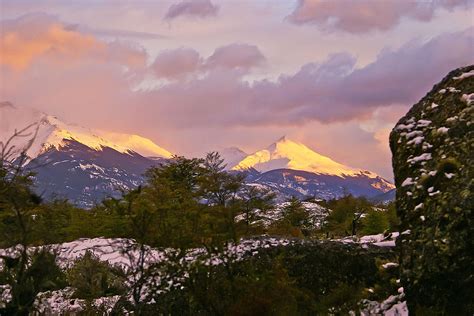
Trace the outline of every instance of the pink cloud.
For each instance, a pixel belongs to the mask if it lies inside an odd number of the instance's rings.
[[[419,21],[428,21],[432,19],[436,10],[442,8],[450,10],[459,7],[467,7],[470,0],[449,0],[427,1],[399,0],[386,0],[382,1],[368,0],[339,1],[317,0],[299,0],[296,8],[288,17],[289,21],[298,24],[315,24],[327,30],[339,30],[351,33],[363,33],[375,30],[384,31],[393,28],[399,23],[403,17]]]
[[[286,130],[301,131],[326,144],[325,151],[332,156],[333,134],[332,126],[339,126],[337,137],[344,140],[344,133],[360,133],[353,136],[353,147],[367,146],[360,153],[362,162],[369,147],[373,149],[385,140],[384,126],[375,130],[359,131],[356,124],[373,118],[375,111],[381,115],[375,119],[391,121],[422,96],[451,69],[474,62],[472,51],[474,29],[438,36],[426,41],[412,41],[397,49],[382,51],[373,63],[357,68],[357,58],[347,53],[335,54],[320,62],[304,64],[295,74],[283,74],[275,80],[254,80],[251,84],[243,78],[266,60],[258,47],[246,44],[232,44],[217,48],[207,59],[189,47],[161,52],[149,69],[146,66],[147,53],[139,46],[125,42],[108,42],[72,28],[51,16],[31,17],[6,21],[8,27],[0,34],[3,42],[5,34],[15,33],[23,45],[10,45],[11,49],[26,62],[20,69],[1,55],[0,73],[2,80],[0,87],[0,100],[9,100],[18,105],[27,105],[61,117],[65,120],[103,129],[142,134],[153,138],[156,142],[173,151],[187,147],[190,151],[211,149],[217,140],[226,144],[226,137],[246,137],[255,143],[265,133],[265,141],[273,141],[273,134],[282,135]],[[144,72],[155,73],[158,78],[187,79],[170,81],[153,89],[136,90],[137,84],[142,83]],[[30,52],[29,46],[40,42],[46,49]],[[61,37],[49,32],[52,26],[56,27]],[[353,151],[345,155],[339,151],[339,157],[350,159]],[[308,129],[312,126],[323,129],[314,133]],[[353,127],[349,132],[344,126],[349,124]]]
[[[265,61],[265,58],[258,48],[258,47],[254,45],[234,43],[229,45],[217,48],[212,55],[208,58],[206,62],[206,66],[211,68],[214,67],[220,67],[234,69],[249,69],[253,67],[257,66],[261,64]]]
[[[113,117],[113,113],[127,105],[133,104],[134,95],[131,89],[142,80],[145,70],[147,55],[143,48],[134,44],[119,41],[104,42],[89,34],[82,33],[70,28],[53,16],[42,14],[32,14],[15,19],[2,21],[0,60],[0,76],[2,80],[0,87],[0,100],[9,100],[18,105],[25,105],[61,116],[71,121],[106,122]]]
[[[218,6],[213,4],[210,0],[182,0],[181,2],[171,5],[166,13],[164,17],[165,20],[172,20],[179,17],[183,16],[194,17],[198,17],[202,18],[217,15],[219,8]]]
[[[451,69],[473,63],[472,46],[474,35],[472,28],[461,32],[442,35],[425,42],[421,41],[410,42],[396,50],[384,50],[373,63],[361,68],[355,68],[356,60],[353,56],[343,53],[332,55],[322,62],[306,64],[294,75],[281,75],[276,81],[258,80],[249,83],[241,79],[243,74],[231,68],[212,68],[206,75],[190,81],[172,83],[143,95],[140,103],[144,113],[151,108],[161,117],[173,117],[163,123],[178,126],[196,127],[212,125],[217,126],[235,126],[296,125],[314,121],[329,123],[353,120],[366,120],[371,117],[374,110],[390,106],[411,105],[421,97]]]
[[[60,62],[71,63],[79,60],[92,59],[116,62],[131,67],[145,67],[146,53],[142,48],[127,43],[119,42],[106,43],[99,40],[92,35],[79,32],[62,23],[56,17],[40,13],[38,14],[29,14],[16,19],[1,21],[0,43],[2,48],[0,52],[0,65],[13,69],[20,70],[27,68],[36,61],[42,59],[50,59]]]
[[[15,74],[9,64],[2,66],[2,77],[9,78],[1,88],[2,99],[20,102],[76,118],[75,110],[87,120],[92,120],[83,112],[92,111],[97,120],[115,118],[117,126],[126,121],[131,126],[155,125],[159,124],[169,127],[199,128],[205,126],[268,126],[273,125],[292,126],[314,121],[327,123],[369,119],[375,109],[401,104],[410,105],[420,97],[450,69],[473,62],[472,45],[474,34],[472,28],[461,32],[442,35],[425,42],[410,42],[396,50],[384,50],[373,63],[361,68],[355,68],[356,58],[346,53],[333,54],[322,62],[303,65],[299,71],[291,75],[281,75],[276,81],[256,80],[250,83],[242,79],[250,69],[266,60],[256,46],[245,44],[232,44],[218,48],[205,60],[194,49],[184,48],[161,52],[149,70],[143,67],[147,55],[141,48],[122,42],[107,43],[85,34],[67,30],[66,26],[55,20],[38,24],[37,19],[29,19],[40,36],[53,25],[68,34],[65,41],[38,36],[30,38],[31,43],[40,40],[55,48],[38,53],[28,55],[28,67]],[[154,72],[158,77],[178,79],[187,74],[195,74],[187,80],[175,80],[151,90],[143,91],[133,89],[139,83],[145,70]],[[17,34],[27,34],[30,29],[24,19],[20,18]],[[71,50],[82,40],[92,44],[79,46],[83,49],[79,55]],[[29,47],[28,39],[24,39],[25,47]]]
[[[179,48],[174,50],[166,50],[160,53],[156,58],[154,62],[151,67],[158,78],[166,78],[171,79],[181,77],[187,74],[195,72],[201,64],[201,58],[198,52],[193,49],[189,48]]]
[[[198,52],[190,48],[180,48],[172,50],[166,50],[159,53],[151,67],[157,78],[179,79],[191,74],[196,73],[204,74],[208,71],[214,71],[218,69],[225,70],[235,70],[244,73],[248,71],[252,68],[261,65],[265,60],[265,58],[256,45],[252,45],[239,43],[233,43],[216,49],[211,56],[206,59],[201,57]]]

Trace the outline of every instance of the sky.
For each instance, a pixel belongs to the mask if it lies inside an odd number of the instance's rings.
[[[65,121],[108,131],[138,134],[177,154],[197,157],[208,151],[236,146],[249,153],[264,148],[284,135],[349,166],[371,170],[392,179],[388,134],[399,118],[453,68],[474,63],[474,2],[467,0],[202,0],[123,1],[87,0],[64,1],[0,0],[0,100],[41,110]]]

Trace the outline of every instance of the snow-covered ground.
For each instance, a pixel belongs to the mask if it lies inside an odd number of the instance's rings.
[[[363,246],[369,244],[381,247],[395,247],[395,242],[400,233],[396,232],[390,232],[392,233],[384,234],[368,235],[360,237],[361,238],[355,237],[347,237],[340,239],[336,240],[346,243],[358,243]]]
[[[128,271],[137,266],[140,256],[139,245],[130,239],[120,239],[94,238],[92,239],[80,239],[67,243],[50,245],[46,248],[57,254],[57,263],[62,269],[66,270],[72,266],[76,260],[85,255],[88,251],[92,253],[100,260]],[[219,265],[231,260],[241,260],[245,257],[257,255],[261,249],[266,249],[276,247],[284,247],[303,242],[295,239],[288,239],[262,236],[257,238],[243,239],[237,244],[230,243],[221,250],[209,251],[203,248],[194,248],[179,256],[179,265],[191,266],[198,261],[211,265]],[[39,311],[46,314],[59,315],[69,312],[73,313],[82,310],[86,304],[85,300],[73,298],[74,289],[67,288],[62,290],[45,292],[38,295],[35,305]],[[143,253],[145,257],[145,266],[167,261],[178,254],[177,250],[171,248],[161,249],[145,247]],[[373,244],[379,246],[394,246],[394,240],[399,233],[393,233],[388,236],[378,235],[365,236],[358,239],[346,238],[337,241],[348,243],[359,243],[363,245]],[[156,286],[161,284],[161,288],[181,287],[181,282],[187,277],[187,273],[172,279],[163,275],[151,281],[150,285]],[[400,310],[404,309],[402,297],[398,297],[396,301],[392,297],[393,304],[384,301],[380,306],[372,301],[370,307],[374,310],[388,307],[386,315],[407,315],[403,314],[390,313],[394,308]],[[110,311],[118,300],[118,296],[95,299],[93,304],[102,308],[106,311]],[[0,307],[11,299],[8,286],[0,285]],[[13,248],[8,249],[0,249],[0,256],[13,256],[19,249]],[[128,283],[132,284],[136,278],[140,276],[135,273],[129,273]],[[148,294],[145,287],[143,294],[144,298]],[[39,248],[30,248],[32,253]]]
[[[278,203],[275,208],[270,210],[264,211],[257,209],[251,212],[251,217],[253,220],[250,224],[260,224],[265,227],[268,227],[275,222],[283,218],[284,214],[284,208],[290,205],[290,202],[284,202],[282,203]],[[317,203],[311,202],[302,202],[302,206],[308,211],[309,223],[313,228],[319,228],[323,224],[325,219],[329,214],[330,210],[322,206]],[[240,214],[235,219],[237,222],[246,220],[246,214]]]
[[[398,290],[398,295],[392,295],[388,297],[388,298],[381,302],[371,301],[366,300],[362,303],[366,306],[361,312],[362,316],[376,315],[393,316],[409,316],[408,309],[406,303],[404,299],[405,295],[402,286]]]
[[[72,266],[76,260],[84,256],[88,251],[100,260],[105,261],[114,266],[120,267],[124,270],[130,272],[127,282],[130,286],[142,275],[133,272],[139,265],[140,255],[144,256],[145,267],[162,262],[168,262],[170,258],[175,258],[180,254],[176,249],[159,249],[145,246],[140,252],[140,245],[130,239],[120,239],[94,238],[92,239],[79,239],[68,243],[49,245],[45,247],[57,255],[57,263],[62,269],[66,270]],[[208,265],[219,265],[229,260],[238,261],[247,256],[252,256],[258,254],[259,249],[266,249],[281,246],[287,246],[297,241],[280,238],[266,237],[242,240],[237,244],[230,243],[223,249],[209,251],[203,248],[190,249],[186,253],[179,257],[179,264],[185,266],[191,266],[198,261]],[[62,290],[45,292],[38,295],[36,305],[39,310],[47,314],[61,314],[67,312],[76,312],[85,306],[85,301],[72,298],[73,290],[67,288]],[[147,297],[147,287],[159,288],[166,290],[172,287],[180,287],[182,280],[189,275],[185,273],[179,276],[171,278],[166,275],[158,275],[148,280],[142,293],[143,298]],[[110,310],[117,301],[119,297],[108,297],[95,300],[94,303]],[[0,285],[0,307],[11,299],[9,286]],[[0,250],[0,256],[15,256],[19,250],[15,247]],[[42,247],[31,247],[28,252],[33,253]]]

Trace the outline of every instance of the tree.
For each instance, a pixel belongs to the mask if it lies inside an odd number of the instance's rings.
[[[6,313],[24,315],[30,312],[37,293],[41,291],[60,287],[59,270],[55,264],[54,259],[47,249],[41,252],[32,255],[29,249],[34,239],[35,218],[43,200],[30,189],[32,172],[24,167],[28,159],[27,152],[34,142],[39,127],[34,124],[16,132],[4,142],[0,142],[0,246],[5,247],[15,246],[15,251],[8,255],[1,258],[6,268],[2,271],[4,281],[11,289],[11,300],[6,307]],[[18,138],[29,138],[24,147],[18,148],[13,144]]]
[[[381,233],[387,230],[389,227],[388,215],[386,210],[370,210],[362,220],[362,228],[361,232],[365,235],[369,235]]]
[[[63,288],[67,285],[65,276],[61,269],[57,266],[55,261],[56,257],[48,248],[27,255],[28,263],[25,264],[22,256],[5,256],[1,258],[3,262],[3,267],[0,273],[0,284],[6,284],[10,289],[11,299],[4,308],[0,308],[0,315],[28,315],[34,310],[33,305],[38,293],[50,290],[55,290]]]
[[[333,236],[339,236],[339,237],[351,235],[356,235],[361,225],[361,221],[363,217],[372,207],[369,201],[361,197],[354,197],[351,195],[346,195],[344,197],[327,201],[324,206],[332,210],[326,220],[327,221],[323,229],[329,234]]]
[[[245,229],[243,233],[246,237],[253,233],[257,233],[261,232],[260,228],[250,225],[255,221],[259,219],[257,213],[264,213],[274,208],[275,193],[274,193],[267,189],[254,186],[246,185],[242,187],[240,194],[241,198],[240,212],[242,212],[244,220],[245,225]]]
[[[268,230],[270,234],[285,236],[299,237],[308,236],[311,228],[311,224],[309,219],[309,215],[307,211],[300,200],[294,197],[292,197],[282,209],[282,217],[277,221],[270,226]]]

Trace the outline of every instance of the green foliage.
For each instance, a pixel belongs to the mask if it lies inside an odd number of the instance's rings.
[[[241,224],[236,226],[241,235],[248,236],[259,235],[264,233],[264,228],[260,225],[252,224],[256,221],[260,219],[255,213],[254,210],[259,210],[264,213],[274,208],[274,202],[275,194],[271,191],[253,186],[245,186],[241,188],[240,195],[241,199],[238,201],[241,214],[242,214],[244,219],[242,222],[243,228]]]
[[[18,256],[9,258],[8,257],[2,258],[5,264],[0,274],[0,284],[8,284],[11,288],[12,300],[6,304],[5,308],[0,309],[0,314],[11,315],[27,315],[32,309],[33,304],[37,294],[44,291],[60,289],[66,286],[67,282],[64,274],[56,264],[55,261],[56,257],[47,250],[43,250],[35,253],[29,257],[30,261],[28,264],[24,264],[24,252]]]
[[[389,223],[387,211],[383,210],[370,210],[362,220],[362,224],[361,235],[368,235],[377,234],[385,231],[389,229]]]
[[[345,315],[349,315],[351,311],[357,310],[359,302],[363,299],[364,295],[363,288],[359,285],[351,285],[343,283],[330,290],[328,294],[321,298],[317,306],[317,314]]]
[[[224,265],[212,266],[199,263],[195,265],[181,289],[177,288],[156,297],[156,304],[148,308],[158,313],[186,315],[307,315],[346,314],[350,311],[357,311],[360,300],[368,295],[364,289],[375,286],[383,279],[378,271],[378,264],[380,260],[386,261],[395,259],[395,255],[390,249],[376,248],[364,249],[358,246],[327,242],[308,242],[290,247],[279,247],[271,249],[261,249],[257,255],[241,261],[225,260]],[[373,299],[387,298],[387,293],[379,291],[381,296],[374,296]]]
[[[362,215],[368,212],[373,206],[364,198],[359,198],[348,195],[338,199],[330,200],[323,204],[326,207],[332,210],[326,220],[327,222],[324,229],[331,237],[339,237],[352,235],[357,232],[358,228],[360,228]]]
[[[332,238],[337,237],[342,237],[352,235],[359,235],[357,236],[376,234],[382,233],[386,231],[398,231],[399,227],[399,222],[394,203],[386,205],[375,205],[364,198],[349,195],[341,198],[322,202],[322,205],[332,210],[327,218],[322,230],[326,235]]]
[[[15,173],[8,169],[0,167],[0,247],[7,247],[18,244],[28,244],[31,240],[31,236],[33,216],[41,201],[39,197],[31,191],[31,174]]]
[[[67,271],[67,279],[70,285],[75,288],[74,297],[89,300],[106,296],[118,295],[125,292],[124,277],[124,273],[118,268],[110,266],[108,263],[101,261],[95,256],[91,252],[87,251],[83,257],[75,261],[74,266]]]
[[[212,268],[201,266],[191,275],[190,280],[187,284],[189,298],[196,303],[193,308],[200,311],[205,311],[206,314],[219,314],[242,315],[256,314],[263,315],[288,315],[309,312],[313,309],[309,294],[297,288],[290,279],[286,270],[278,260],[272,261],[264,258],[265,267],[258,261],[252,260],[239,263],[231,263],[224,267]]]
[[[311,229],[311,224],[309,219],[309,215],[307,211],[304,207],[301,201],[296,198],[293,198],[288,201],[288,205],[285,206],[282,211],[283,215],[281,219],[272,224],[268,229],[268,233],[272,235],[295,237],[301,237],[308,236]]]
[[[401,231],[399,226],[400,224],[400,220],[398,217],[396,210],[395,203],[393,202],[389,204],[388,203],[386,212],[389,228],[387,229],[391,232]]]
[[[236,215],[243,211],[249,213],[256,208],[269,208],[273,198],[272,194],[244,188],[242,176],[229,173],[224,171],[223,161],[217,153],[210,153],[203,159],[187,159],[183,157],[175,157],[165,164],[149,169],[146,174],[147,182],[143,186],[125,193],[122,199],[112,199],[104,201],[103,205],[95,209],[96,216],[103,216],[106,223],[109,216],[113,221],[120,220],[122,228],[126,235],[135,239],[141,243],[154,246],[181,248],[188,248],[203,245],[218,245],[225,241],[236,240],[244,234],[252,234],[249,226],[239,228],[234,219]],[[104,227],[113,227],[113,225],[104,225]]]

